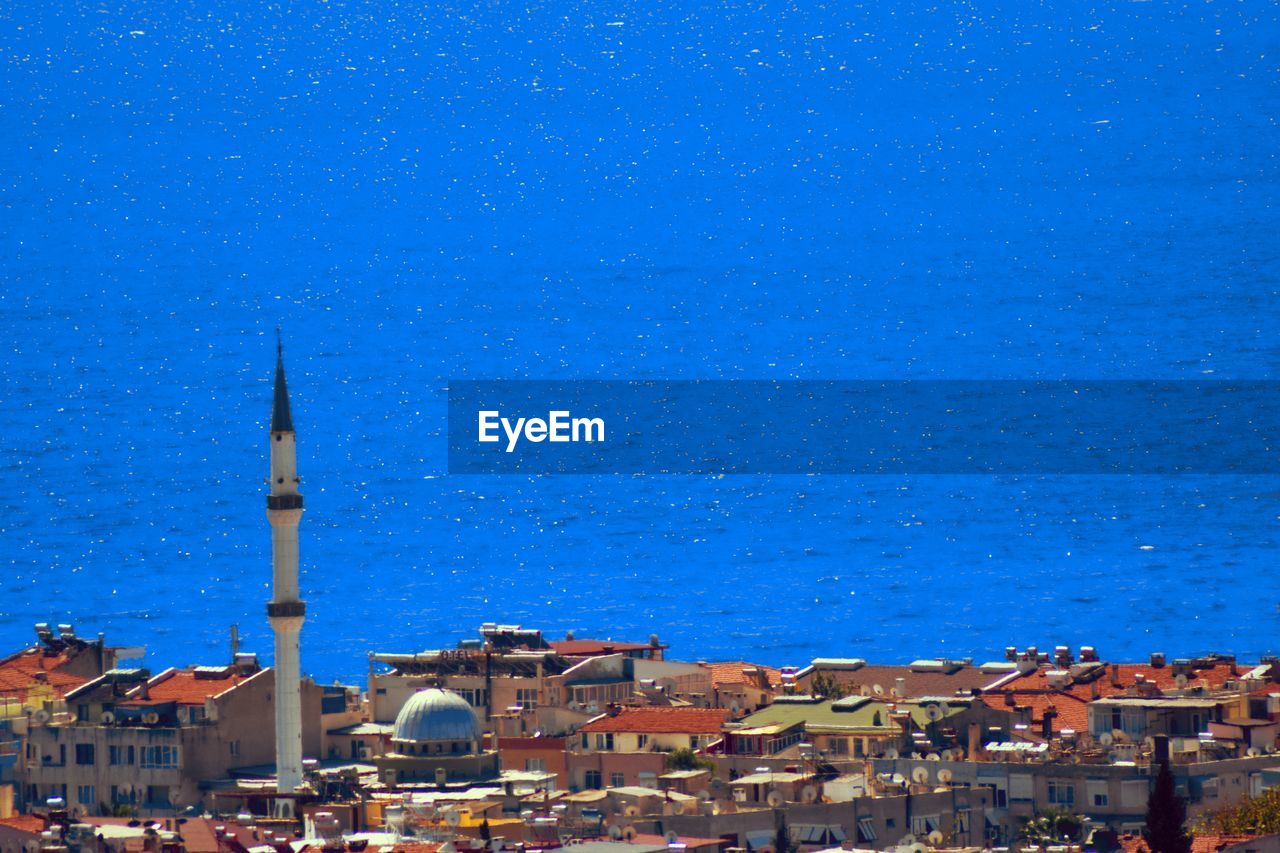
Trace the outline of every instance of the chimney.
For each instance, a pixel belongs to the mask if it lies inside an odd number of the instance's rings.
[[[1152,668],[1161,668],[1165,666],[1165,655],[1161,652],[1153,652],[1150,656],[1150,664]]]
[[[1096,679],[1091,682],[1091,700],[1096,700],[1100,698],[1100,679]]]
[[[1043,738],[1047,741],[1053,739],[1053,720],[1057,717],[1057,712],[1055,707],[1051,705],[1046,708],[1043,714],[1041,733]]]
[[[982,751],[981,728],[979,722],[970,722],[968,726],[968,751],[967,760],[972,761],[976,760]]]
[[[906,698],[906,679],[903,677],[897,677],[895,683],[898,698]]]
[[[1153,763],[1160,764],[1168,764],[1170,757],[1170,745],[1168,735],[1161,734],[1154,736]]]
[[[1110,668],[1110,677],[1112,686],[1117,688],[1121,687],[1120,668],[1118,664],[1112,664]]]

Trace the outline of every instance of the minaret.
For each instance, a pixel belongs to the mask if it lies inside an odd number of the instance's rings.
[[[291,794],[302,782],[302,751],[299,636],[305,614],[305,604],[299,598],[298,566],[299,556],[297,528],[302,514],[303,500],[298,491],[299,479],[296,472],[296,442],[291,416],[280,341],[277,330],[277,361],[270,435],[271,488],[267,500],[267,515],[272,529],[273,597],[266,608],[275,639],[275,712],[277,791]],[[276,802],[277,817],[293,816],[293,801],[282,799]]]

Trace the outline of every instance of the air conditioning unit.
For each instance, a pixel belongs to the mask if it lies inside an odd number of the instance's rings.
[[[371,748],[367,746],[362,746],[359,750],[359,756],[360,760],[368,761],[373,757]]]

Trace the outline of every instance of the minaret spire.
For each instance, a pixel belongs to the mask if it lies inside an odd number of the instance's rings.
[[[298,567],[299,556],[297,531],[303,509],[303,499],[297,488],[300,481],[296,471],[296,438],[292,422],[279,333],[277,328],[277,359],[272,416],[269,432],[271,485],[267,500],[267,514],[272,530],[273,596],[266,609],[275,638],[275,712],[277,791],[291,795],[302,782],[302,744],[300,694],[300,632],[305,616],[305,603],[299,599]],[[277,817],[293,816],[293,800],[281,798],[275,805]]]
[[[283,360],[280,328],[277,328],[277,359],[274,390],[274,398],[270,431],[275,432],[294,432],[292,421]]]

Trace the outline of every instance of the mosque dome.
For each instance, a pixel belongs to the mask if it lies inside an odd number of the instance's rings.
[[[472,707],[459,694],[436,687],[419,691],[412,695],[402,708],[395,720],[392,737],[393,741],[409,742],[472,741],[478,738],[478,727]]]

